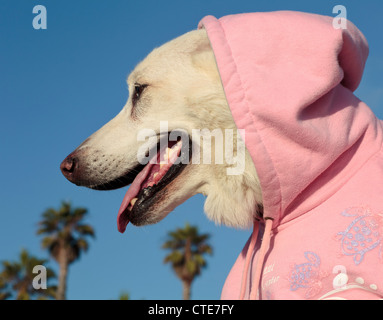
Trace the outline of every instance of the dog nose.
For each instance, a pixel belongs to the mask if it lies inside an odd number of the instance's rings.
[[[69,178],[74,174],[76,166],[76,158],[75,158],[71,155],[69,155],[63,160],[60,166],[61,171],[66,178]]]

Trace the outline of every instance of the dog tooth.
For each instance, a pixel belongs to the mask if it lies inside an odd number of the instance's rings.
[[[160,161],[160,170],[166,163],[167,165],[167,161]]]
[[[168,147],[165,149],[164,160],[168,160],[170,156],[171,149]]]
[[[174,146],[170,149],[169,149],[167,157],[167,160],[171,160],[170,159],[173,155],[174,153],[178,153],[179,149],[179,148]]]
[[[132,206],[133,207],[136,202],[138,199],[139,198],[133,198],[130,202],[130,203]]]

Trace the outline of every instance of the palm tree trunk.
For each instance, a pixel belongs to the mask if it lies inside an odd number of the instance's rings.
[[[68,264],[67,253],[65,249],[61,249],[60,251],[59,262],[59,269],[60,267],[59,274],[59,281],[57,290],[56,295],[56,299],[59,300],[66,300],[66,292],[67,282],[68,268]]]
[[[183,279],[182,278],[183,286],[183,299],[186,300],[190,300],[191,292],[191,282],[188,278],[189,275],[186,267],[187,263],[191,260],[192,255],[191,248],[191,240],[189,236],[186,240],[185,247],[185,269],[187,277]]]
[[[183,285],[183,299],[186,300],[190,300],[191,294],[191,282],[187,280],[184,280],[182,281]]]
[[[17,297],[16,299],[19,300],[29,300],[29,296],[27,291],[27,287],[24,285],[23,285],[18,292]]]

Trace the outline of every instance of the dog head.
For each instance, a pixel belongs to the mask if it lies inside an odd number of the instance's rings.
[[[262,201],[258,178],[250,156],[246,149],[235,125],[227,103],[213,54],[205,30],[201,29],[190,32],[161,46],[153,51],[140,63],[128,77],[129,99],[119,114],[87,139],[61,163],[61,171],[68,180],[78,185],[100,190],[109,190],[131,185],[122,203],[119,214],[119,230],[123,232],[129,221],[136,225],[144,225],[158,222],[177,206],[196,193],[201,193],[207,196],[205,203],[205,211],[211,220],[236,227],[247,227],[251,225],[257,206]]]

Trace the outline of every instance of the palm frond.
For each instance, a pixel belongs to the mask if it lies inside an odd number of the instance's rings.
[[[88,235],[94,237],[95,235],[95,233],[93,227],[89,225],[85,224],[76,224],[74,228],[80,235],[84,236]]]

